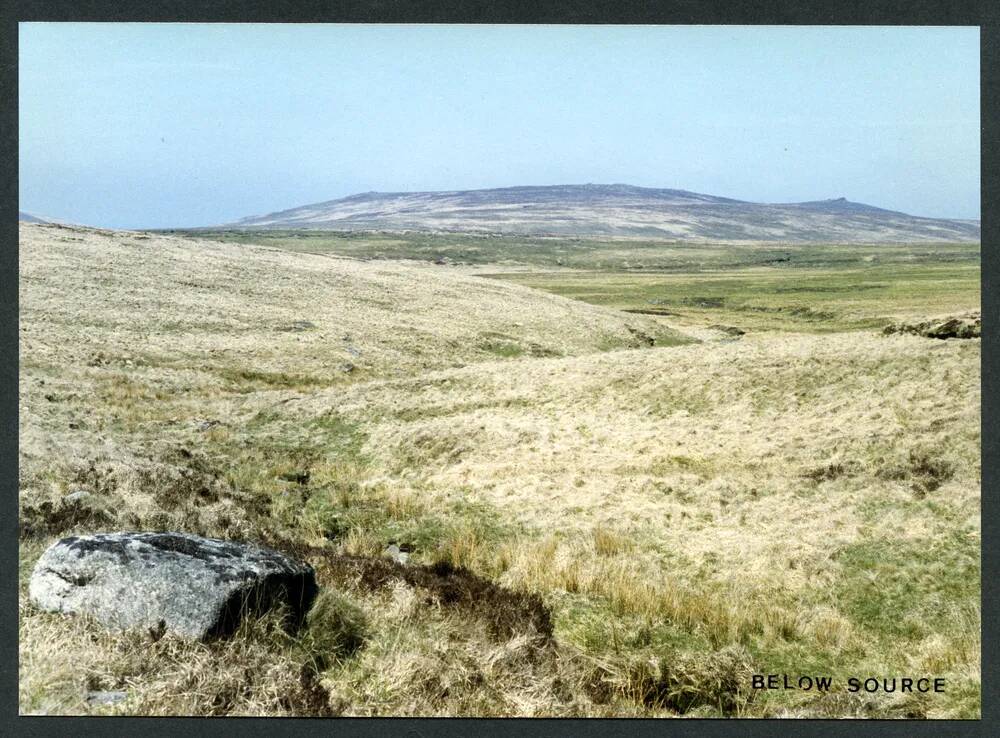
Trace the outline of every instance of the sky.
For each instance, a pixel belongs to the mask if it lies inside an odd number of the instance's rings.
[[[20,23],[19,37],[19,160],[20,210],[61,220],[111,228],[162,228],[211,225],[366,191],[459,190],[523,185],[613,183],[672,188],[760,202],[791,202],[839,197],[928,217],[980,218],[979,31],[971,27],[482,26]]]

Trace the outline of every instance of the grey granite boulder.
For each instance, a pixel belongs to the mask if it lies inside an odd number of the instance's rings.
[[[227,635],[233,631],[247,612],[261,613],[278,605],[286,605],[294,623],[300,623],[317,592],[313,568],[277,552],[252,544],[211,539],[180,533],[112,533],[64,538],[47,549],[36,564],[29,585],[30,601],[46,611],[89,614],[108,627],[118,629],[139,627],[201,639]]]

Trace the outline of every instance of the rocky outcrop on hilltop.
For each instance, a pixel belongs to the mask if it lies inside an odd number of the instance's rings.
[[[959,339],[977,338],[981,337],[981,315],[978,311],[959,316],[933,319],[916,322],[904,322],[892,324],[882,329],[886,335],[897,334],[910,334],[939,339],[961,338]]]

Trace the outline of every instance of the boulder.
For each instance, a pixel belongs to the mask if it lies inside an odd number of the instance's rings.
[[[31,602],[47,611],[89,614],[110,629],[146,628],[153,632],[170,632],[200,640],[232,634],[245,613],[260,613],[282,605],[287,606],[293,626],[301,622],[318,590],[313,569],[278,552],[252,544],[199,537],[182,533],[147,533],[127,532],[63,538],[48,548],[36,564],[28,587]]]
[[[882,332],[888,335],[895,334],[910,334],[943,340],[955,338],[964,339],[979,338],[981,334],[981,314],[977,312],[972,312],[964,315],[943,319],[928,320],[921,322],[897,323],[886,326]]]
[[[953,318],[930,326],[924,331],[923,335],[932,338],[944,339],[953,338],[973,338],[980,337],[981,331],[981,323],[980,319]]]

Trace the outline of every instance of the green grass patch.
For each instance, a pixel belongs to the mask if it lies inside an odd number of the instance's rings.
[[[893,640],[906,639],[916,640],[935,634],[954,631],[956,614],[964,607],[978,608],[980,596],[980,561],[979,538],[963,530],[953,530],[947,535],[929,540],[906,540],[865,541],[845,547],[837,553],[836,559],[843,568],[835,590],[839,607],[844,614],[878,638]]]
[[[664,619],[657,619],[631,614],[623,614],[604,598],[568,592],[548,597],[548,603],[552,609],[557,638],[574,644],[591,656],[602,657],[652,653],[673,649],[696,650],[709,650],[712,644],[706,637],[690,630],[680,628]]]
[[[697,272],[661,274],[601,271],[497,274],[493,277],[606,307],[664,316],[666,322],[681,320],[734,326],[747,330],[822,332],[878,329],[893,321],[889,316],[900,313],[943,314],[977,310],[980,306],[980,270],[977,262],[947,263],[916,259],[910,262],[849,267],[833,264],[798,269],[790,267],[738,268],[725,272]]]
[[[317,230],[269,230],[203,229],[167,232],[194,238],[262,246],[306,253],[335,254],[364,259],[410,259],[441,263],[442,270],[450,268],[448,264],[509,265],[615,271],[636,274],[656,272],[693,272],[776,267],[784,269],[847,267],[910,263],[916,260],[939,264],[978,264],[980,244],[954,243],[916,244],[749,244],[697,243],[650,238],[540,237],[509,235],[480,235],[468,234],[341,232]]]
[[[480,341],[476,346],[481,350],[502,358],[516,358],[525,355],[525,350],[517,341],[495,338]]]
[[[889,323],[893,313],[939,314],[980,308],[980,243],[885,244],[740,244],[696,243],[640,238],[617,239],[412,233],[344,233],[310,230],[197,230],[177,233],[196,238],[273,247],[290,251],[341,255],[363,259],[413,259],[440,263],[437,268],[450,269],[450,264],[516,266],[528,269],[487,275],[590,303],[620,309],[664,314],[757,330],[820,332],[877,329]],[[500,340],[483,344],[483,350],[504,358],[536,354],[516,341]],[[656,336],[658,346],[684,342],[675,335]]]

